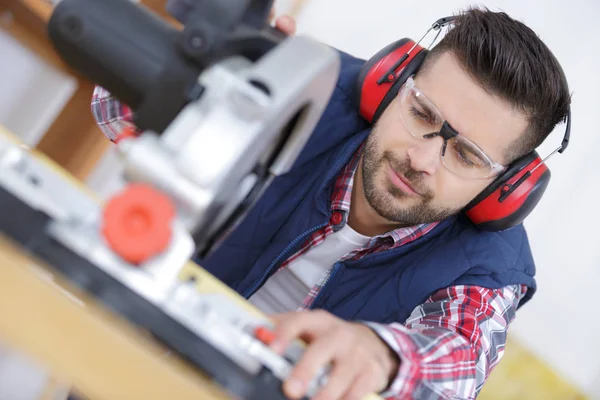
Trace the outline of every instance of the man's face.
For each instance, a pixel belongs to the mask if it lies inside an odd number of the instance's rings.
[[[441,220],[458,212],[490,183],[494,177],[468,179],[449,171],[442,162],[441,153],[444,140],[440,137],[419,139],[411,135],[403,121],[401,110],[403,102],[397,97],[383,113],[367,140],[360,166],[365,198],[374,211],[387,220],[407,226]],[[524,132],[527,126],[527,118],[508,104],[484,90],[464,72],[451,53],[444,53],[426,70],[414,77],[415,86],[459,134],[478,146],[493,162],[506,166],[505,152],[512,142]],[[448,164],[449,156],[447,151],[444,156],[444,163]]]

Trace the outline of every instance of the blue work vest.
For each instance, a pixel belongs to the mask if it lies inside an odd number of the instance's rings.
[[[455,285],[475,285],[490,288],[498,288],[513,284],[525,284],[530,288],[519,306],[528,301],[535,292],[535,268],[525,229],[522,225],[503,232],[486,232],[478,230],[463,214],[445,220],[424,236],[398,248],[368,255],[356,261],[346,261],[334,263],[331,276],[311,307],[324,309],[346,320],[363,320],[385,323],[405,321],[415,307],[422,303],[437,290]],[[335,180],[351,157],[370,133],[371,126],[359,116],[357,106],[352,99],[352,88],[364,61],[340,52],[342,67],[336,88],[326,109],[311,137],[289,172],[275,179],[240,225],[232,232],[208,258],[195,261],[243,296],[249,298],[289,256],[299,249],[310,234],[326,225],[330,218],[330,201]]]

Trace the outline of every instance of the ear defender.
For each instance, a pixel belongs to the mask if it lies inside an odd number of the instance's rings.
[[[479,229],[489,231],[499,231],[511,228],[522,222],[538,203],[550,180],[550,171],[535,151],[514,162],[464,208],[465,214]],[[404,38],[385,47],[367,61],[360,70],[356,84],[354,95],[361,116],[371,123],[375,123],[397,94],[400,88],[410,76],[417,72],[429,52],[410,39]]]
[[[374,124],[397,94],[400,88],[409,77],[417,72],[428,51],[410,39],[404,38],[385,47],[366,62],[360,70],[354,91],[354,99],[359,106],[360,115],[370,123]]]
[[[469,219],[480,229],[486,231],[502,231],[513,227],[523,222],[539,202],[549,183],[551,175],[550,170],[535,151],[513,162],[508,168],[466,206],[463,210]]]
[[[442,28],[452,23],[458,16],[446,16],[435,21],[418,42],[405,38],[390,44],[371,57],[362,67],[357,80],[354,91],[354,99],[359,106],[360,115],[371,123],[375,123],[398,92],[400,88],[410,76],[416,73],[428,53],[428,49],[419,45],[430,32],[437,31],[433,43],[441,32]]]
[[[468,217],[479,229],[487,231],[502,231],[513,227],[523,222],[526,217],[530,214],[541,199],[549,183],[551,174],[546,164],[547,160],[557,153],[562,154],[569,144],[571,125],[571,112],[570,107],[567,111],[565,132],[560,146],[544,159],[542,160],[535,150],[515,161],[485,189],[468,204],[463,210]]]
[[[463,211],[466,215],[479,229],[487,231],[502,231],[513,227],[523,222],[539,202],[548,185],[551,175],[545,161],[557,152],[562,153],[567,147],[570,136],[571,114],[570,108],[566,118],[566,130],[561,146],[543,160],[539,157],[538,153],[534,151],[513,162],[508,168],[466,206]],[[375,123],[409,77],[418,71],[429,51],[418,44],[432,30],[438,30],[455,19],[455,17],[445,17],[436,21],[419,42],[404,38],[385,47],[368,60],[361,68],[355,86],[353,96],[362,117],[370,123]]]

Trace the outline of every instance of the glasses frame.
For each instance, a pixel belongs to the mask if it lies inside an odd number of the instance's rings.
[[[417,136],[408,126],[401,112],[400,118],[405,128],[411,135],[417,139],[428,139],[440,136],[444,141],[440,151],[440,161],[446,170],[460,178],[472,180],[484,180],[495,177],[507,169],[507,167],[494,161],[483,149],[471,140],[460,134],[444,119],[443,115],[431,100],[428,99],[416,86],[414,79],[414,75],[411,75],[401,87],[398,93],[401,102],[407,94],[409,90],[413,90],[427,100],[428,104],[432,109],[436,113],[442,118],[442,126],[439,132],[434,132],[426,134],[421,137]],[[445,150],[449,139],[461,135],[461,139],[467,142],[479,150],[486,160],[491,166],[491,173],[484,177],[466,177],[449,169],[444,162]]]

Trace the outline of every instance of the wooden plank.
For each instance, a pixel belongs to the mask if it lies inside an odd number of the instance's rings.
[[[18,0],[13,3],[19,3],[28,10],[34,15],[41,21],[45,23],[49,21],[52,12],[53,6],[50,1],[42,0]]]
[[[205,377],[174,356],[166,354],[163,349],[142,333],[116,317],[55,276],[40,262],[20,251],[18,247],[4,239],[0,238],[0,280],[3,294],[0,298],[0,337],[4,343],[36,359],[55,373],[66,378],[85,396],[95,400],[130,399],[160,399],[173,398],[181,400],[224,399],[230,398]]]

